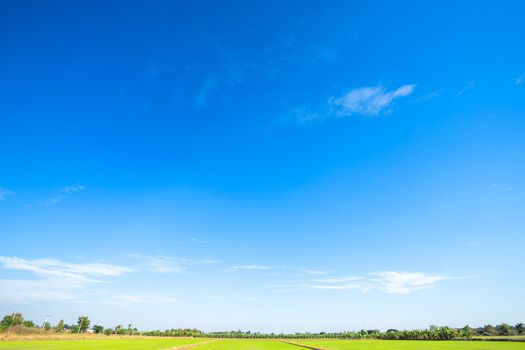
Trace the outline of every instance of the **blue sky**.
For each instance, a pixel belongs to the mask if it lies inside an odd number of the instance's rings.
[[[0,6],[0,234],[0,313],[19,311],[38,322],[63,319],[71,324],[80,313],[105,326],[131,323],[141,328],[195,327],[206,330],[321,331],[369,328],[409,328],[440,324],[456,326],[523,321],[525,306],[522,281],[525,216],[525,35],[522,2],[303,2],[84,2],[1,1]]]

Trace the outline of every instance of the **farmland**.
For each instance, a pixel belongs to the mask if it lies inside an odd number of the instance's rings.
[[[414,341],[392,340],[300,340],[293,343],[304,345],[315,348],[330,350],[521,350],[525,350],[525,343],[519,342],[472,341]]]
[[[264,340],[224,339],[218,340],[198,338],[194,339],[188,338],[142,338],[100,338],[75,340],[69,339],[0,341],[0,349],[25,350],[68,350],[72,349],[87,350],[154,350],[167,349],[224,350],[290,350],[307,349],[340,350],[525,350],[525,342],[468,341],[415,341],[381,340],[310,340],[291,341],[293,344],[279,340]]]
[[[63,339],[59,340],[55,338],[50,340],[26,340],[0,341],[0,349],[27,350],[67,350],[71,349],[86,350],[152,350],[177,348],[189,345],[206,342],[208,339],[172,338],[109,338],[110,339],[98,338],[93,339],[85,338],[80,340],[72,339]]]

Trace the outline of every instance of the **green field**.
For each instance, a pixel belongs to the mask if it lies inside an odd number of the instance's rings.
[[[506,342],[484,341],[420,341],[386,340],[302,340],[298,341],[292,341],[295,343],[328,350],[525,350],[525,342]]]
[[[305,350],[305,348],[287,344],[281,341],[277,340],[262,340],[230,339],[224,339],[193,348],[196,350],[297,350],[301,349]]]
[[[292,350],[307,349],[300,346],[293,345],[277,340],[242,340],[224,339],[210,342],[210,339],[199,339],[135,338],[133,339],[94,339],[74,340],[0,341],[0,349],[27,350],[71,350],[75,349],[84,350],[147,350],[174,349],[188,345],[196,345],[191,349],[198,350]],[[364,340],[293,340],[294,343],[321,349],[332,350],[525,350],[525,342],[464,341],[398,341]]]
[[[162,338],[153,338],[149,339],[139,338],[133,339],[94,339],[72,340],[38,340],[34,341],[30,340],[18,341],[0,341],[0,349],[33,350],[33,349],[42,350],[67,350],[71,349],[88,350],[150,350],[167,349],[186,345],[199,343],[207,341],[209,339],[188,339],[176,338],[172,339]]]

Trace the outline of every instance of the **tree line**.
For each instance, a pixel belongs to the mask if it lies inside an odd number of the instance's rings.
[[[437,340],[468,339],[483,336],[502,336],[525,335],[525,323],[519,323],[513,326],[506,323],[499,324],[494,326],[490,324],[475,328],[467,326],[460,328],[455,328],[444,326],[431,326],[425,329],[405,330],[390,329],[384,332],[376,329],[355,331],[334,332],[302,333],[267,333],[243,331],[203,332],[197,329],[178,329],[141,331],[129,324],[125,327],[121,325],[107,328],[100,325],[94,325],[90,327],[91,323],[87,316],[79,316],[76,323],[69,325],[62,320],[53,326],[47,321],[39,325],[32,321],[24,319],[21,313],[16,312],[5,316],[0,322],[0,332],[11,332],[19,334],[28,334],[40,332],[59,333],[92,333],[110,335],[131,335],[177,337],[239,338],[266,339],[274,338],[291,339],[329,338],[344,339],[373,339],[396,340]]]

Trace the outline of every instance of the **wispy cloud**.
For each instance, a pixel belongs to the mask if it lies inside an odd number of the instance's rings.
[[[162,273],[178,273],[186,271],[186,266],[191,262],[186,259],[172,257],[159,255],[155,256],[151,256],[139,254],[130,254],[129,257],[137,260],[139,269],[153,272]]]
[[[117,294],[108,289],[99,289],[118,277],[135,272],[143,271],[166,272],[181,272],[186,264],[209,263],[202,260],[188,260],[162,256],[136,256],[136,258],[140,260],[138,264],[126,266],[94,262],[80,263],[75,263],[54,259],[25,259],[16,257],[0,256],[0,269],[22,271],[31,273],[31,278],[26,277],[19,279],[0,279],[0,301],[6,301],[12,303],[27,303],[45,301],[110,304],[118,305],[137,304],[165,304],[179,302],[176,296],[169,294],[148,293],[140,294]],[[97,290],[93,290],[96,285]]]
[[[303,272],[310,275],[323,275],[327,274],[327,272],[318,270],[306,269],[304,269]]]
[[[473,88],[473,87],[475,83],[472,79],[471,81],[468,81],[463,87],[455,96],[456,99],[460,98],[468,91]]]
[[[384,271],[380,272],[375,272],[360,276],[338,277],[322,279],[314,281],[306,286],[306,289],[319,290],[358,290],[364,292],[372,290],[377,290],[392,294],[408,294],[421,289],[430,287],[444,280],[449,279],[449,277],[442,275],[437,275],[419,272],[407,272]]]
[[[71,281],[43,280],[23,280],[5,279],[0,281],[0,301],[5,301],[18,304],[23,303],[47,301],[73,301],[76,297],[76,292],[86,286],[85,283],[72,283]]]
[[[44,201],[43,206],[49,206],[54,205],[60,202],[68,196],[76,192],[82,191],[86,189],[86,186],[85,186],[81,184],[75,184],[77,185],[72,185],[64,187],[57,192],[56,194],[51,197],[45,202]]]
[[[518,76],[515,80],[515,85],[523,85],[521,84],[525,83],[525,74],[522,74]]]
[[[59,277],[81,281],[89,281],[91,276],[119,276],[135,270],[125,267],[116,265],[97,263],[88,263],[82,264],[74,263],[70,263],[55,259],[25,259],[14,257],[0,256],[0,268],[11,270],[15,270],[28,271],[41,276],[52,276]]]
[[[356,88],[339,97],[332,96],[328,99],[328,103],[320,106],[314,109],[307,106],[303,106],[292,109],[284,116],[279,117],[278,121],[292,121],[299,124],[308,124],[331,118],[337,118],[346,117],[352,115],[362,115],[371,117],[391,113],[394,100],[411,95],[415,88],[415,84],[408,84],[393,90],[388,90],[382,85],[367,87]]]
[[[336,106],[336,116],[346,116],[354,114],[359,114],[369,116],[376,116],[382,113],[388,112],[390,107],[394,100],[412,94],[415,88],[415,84],[410,84],[408,85],[403,85],[397,89],[388,91],[384,87],[380,85],[372,87],[364,87],[351,90],[343,96],[338,98],[332,98],[330,101],[331,105]]]
[[[122,305],[137,304],[170,304],[178,302],[178,299],[175,297],[167,295],[149,294],[128,294],[124,295],[118,295],[112,296],[105,301],[105,303],[110,304]]]
[[[193,243],[202,244],[209,244],[210,242],[211,241],[200,239],[194,238],[190,238],[187,240]]]
[[[9,270],[26,271],[33,275],[33,279],[6,279],[0,280],[0,300],[16,303],[23,303],[41,301],[81,301],[82,292],[90,285],[102,283],[104,278],[121,276],[135,270],[123,266],[99,263],[72,263],[54,259],[24,259],[16,257],[0,256],[0,268]]]
[[[442,275],[434,275],[418,272],[402,272],[387,271],[383,272],[379,272],[373,273],[370,275],[376,277],[372,280],[378,283],[379,289],[387,293],[400,294],[408,294],[416,290],[429,287],[443,280],[447,279],[447,277]]]
[[[441,88],[441,89],[436,90],[421,96],[416,98],[414,101],[415,103],[423,102],[436,98],[440,96],[444,93],[446,89],[445,88]]]
[[[135,269],[139,271],[146,271],[160,273],[181,273],[186,271],[190,266],[199,265],[206,265],[217,264],[221,262],[220,260],[212,259],[191,259],[161,255],[129,254],[128,257],[136,260]]]
[[[250,264],[248,265],[240,265],[232,266],[231,270],[269,270],[283,268],[282,266],[258,265],[260,264]]]
[[[0,188],[0,201],[5,200],[10,196],[13,195],[13,192],[9,190],[4,188]]]

